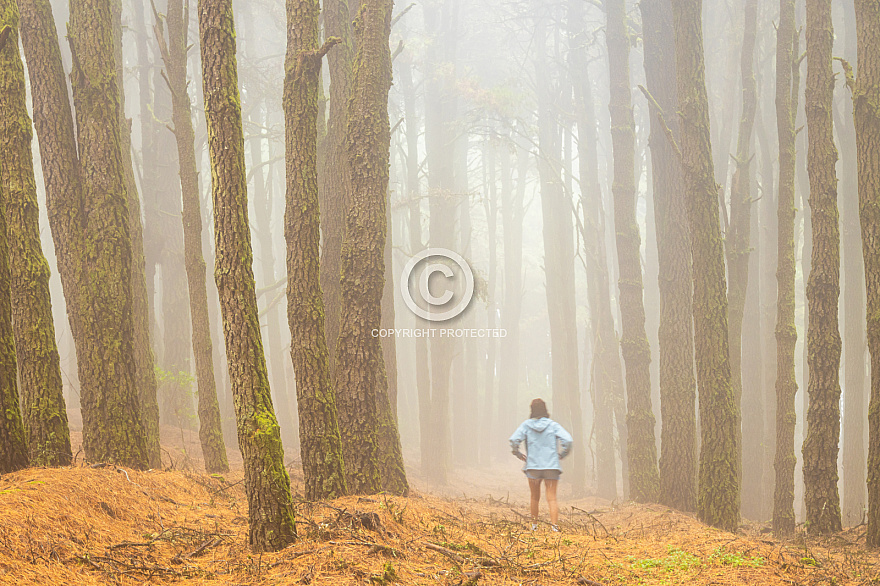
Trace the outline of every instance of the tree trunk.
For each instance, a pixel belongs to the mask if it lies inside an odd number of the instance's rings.
[[[309,500],[332,499],[347,494],[335,394],[330,381],[329,361],[324,331],[324,308],[319,279],[320,214],[318,204],[317,159],[318,80],[323,56],[331,46],[329,42],[319,49],[318,25],[320,8],[317,0],[287,0],[288,28],[284,91],[286,174],[287,191],[285,221],[285,237],[287,244],[287,283],[288,317],[291,334],[291,353],[296,381],[300,427],[300,442],[305,482],[305,497]]]
[[[868,494],[868,518],[867,541],[869,546],[880,547],[880,181],[877,176],[880,165],[880,113],[876,106],[880,101],[880,30],[876,27],[880,19],[880,3],[876,0],[855,0],[858,53],[858,75],[853,93],[857,144],[860,215],[867,294],[867,336],[871,367],[869,417]]]
[[[794,232],[796,211],[795,196],[796,134],[795,126],[800,83],[799,36],[795,28],[795,0],[780,0],[780,18],[777,30],[776,65],[776,111],[779,148],[779,167],[777,247],[778,251],[776,340],[777,344],[776,419],[775,485],[774,492],[773,529],[776,536],[793,534],[795,528],[794,495],[796,458],[794,444],[796,417],[795,401],[797,390],[795,366],[795,352],[797,337],[795,322],[796,245]]]
[[[172,96],[172,119],[177,146],[179,173],[181,185],[184,258],[187,276],[193,352],[197,379],[199,434],[206,471],[210,473],[223,473],[229,470],[222,428],[213,367],[212,342],[207,300],[206,267],[201,248],[202,231],[199,187],[190,99],[187,90],[187,73],[186,68],[188,9],[184,9],[184,0],[169,0],[167,6],[168,43],[166,43],[161,20],[157,18],[156,33]]]
[[[7,236],[5,206],[0,206],[0,473],[7,473],[26,467],[28,463],[27,440],[20,413],[17,383],[17,371],[12,312],[9,260],[9,251]],[[7,53],[7,45],[17,46],[17,37],[14,33],[12,15],[14,6],[1,5],[0,19],[0,53],[5,61]]]
[[[244,462],[245,482],[249,508],[249,544],[254,551],[280,550],[294,540],[296,533],[289,484],[279,429],[272,404],[259,324],[252,264],[252,253],[248,220],[243,134],[235,54],[235,34],[231,0],[200,0],[198,9],[206,119],[208,127],[214,209],[216,262],[215,273],[222,309],[228,365],[237,418],[239,442]]]
[[[337,37],[340,41],[328,55],[328,69],[330,74],[329,109],[325,147],[319,170],[322,180],[323,193],[319,193],[321,212],[321,237],[320,280],[325,310],[325,328],[331,376],[335,367],[335,350],[339,333],[341,309],[340,272],[340,258],[351,187],[350,169],[345,150],[352,73],[353,45],[348,0],[325,0],[323,13],[325,38]]]
[[[573,238],[572,205],[562,185],[560,136],[558,130],[558,118],[552,106],[561,93],[558,82],[554,83],[546,46],[549,37],[546,17],[538,16],[536,23],[535,67],[538,108],[538,149],[537,164],[540,182],[542,230],[544,249],[545,287],[550,330],[551,381],[553,402],[552,409],[555,418],[577,438],[583,437],[578,366],[574,268],[575,248]],[[576,492],[583,490],[586,481],[583,457],[572,462],[567,481],[571,482]]]
[[[617,472],[614,444],[614,396],[622,392],[623,376],[611,308],[602,205],[602,191],[599,184],[597,120],[588,69],[583,6],[576,0],[569,4],[571,29],[570,52],[572,78],[577,116],[579,178],[584,221],[582,236],[584,243],[588,302],[592,327],[592,358],[589,379],[593,398],[593,427],[591,436],[595,438],[597,490],[600,497],[612,500],[618,499]]]
[[[71,3],[68,36],[73,57],[72,82],[83,193],[82,224],[76,227],[84,233],[82,247],[71,252],[84,258],[80,282],[84,290],[80,305],[87,339],[76,348],[82,386],[83,446],[87,459],[145,468],[153,463],[154,447],[158,445],[152,414],[145,419],[142,407],[147,393],[139,385],[138,354],[135,344],[136,323],[132,289],[134,258],[125,158],[130,156],[123,143],[121,85],[117,70],[114,9],[108,0],[77,0]]]
[[[402,92],[404,96],[406,135],[406,183],[408,206],[409,253],[414,256],[424,248],[421,224],[421,202],[419,154],[418,146],[420,130],[416,112],[416,93],[412,77],[413,65],[410,61],[400,67],[399,74]],[[430,470],[432,445],[431,436],[431,382],[428,367],[428,346],[426,337],[417,337],[414,342],[417,398],[419,422],[420,452],[420,463],[423,475],[427,476]],[[421,328],[423,321],[417,317],[417,327]]]
[[[728,271],[729,333],[731,384],[737,405],[743,406],[742,344],[743,322],[749,279],[750,252],[753,245],[751,241],[751,210],[752,206],[751,183],[752,140],[757,104],[757,91],[754,72],[754,61],[757,21],[757,0],[748,0],[745,4],[744,30],[741,57],[742,109],[735,159],[736,164],[730,187],[729,220],[724,240]],[[742,430],[738,428],[738,445],[742,446]],[[742,469],[738,472],[742,483]]]
[[[32,135],[30,119],[27,112],[24,69],[18,46],[19,15],[15,0],[1,0],[0,5],[0,29],[7,29],[8,38],[0,51],[0,204],[5,215],[9,278],[11,282],[11,306],[22,413],[30,464],[36,466],[69,466],[72,457],[58,350],[57,351],[49,287],[49,267],[41,249],[37,196],[31,148]]]
[[[340,332],[336,350],[336,377],[343,447],[348,487],[353,493],[372,494],[384,489],[397,494],[404,494],[408,491],[394,421],[388,421],[387,382],[380,340],[372,334],[381,324],[381,304],[385,272],[384,249],[387,228],[386,219],[390,131],[387,108],[391,77],[391,58],[389,46],[392,0],[364,0],[354,23],[358,49],[353,68],[351,100],[349,104],[347,150],[352,182],[351,201],[341,255],[341,305]],[[394,426],[393,440],[387,444],[388,430],[379,427]]]
[[[694,291],[694,325],[701,436],[698,506],[699,519],[709,524],[733,532],[738,527],[740,494],[737,431],[740,423],[739,408],[731,384],[728,337],[728,302],[726,292],[724,253],[719,223],[719,207],[713,167],[709,116],[706,89],[701,16],[702,0],[673,0],[677,85],[680,110],[681,147],[693,259]]]
[[[454,120],[456,109],[454,81],[456,77],[447,65],[454,62],[456,25],[455,0],[433,0],[423,6],[425,30],[435,32],[435,39],[426,47],[425,104],[425,143],[429,192],[429,246],[449,249],[454,249],[455,206],[453,201],[455,190],[454,166],[456,145]],[[454,339],[435,337],[430,341],[431,410],[430,462],[427,467],[431,484],[441,486],[446,485],[448,470],[451,462],[450,395],[451,368],[454,355]]]
[[[664,134],[663,123],[667,124],[677,141],[680,137],[677,113],[678,103],[675,75],[674,35],[670,0],[643,0],[640,4],[645,49],[645,72],[648,88],[659,108],[652,111],[649,143],[651,151],[652,175],[659,267],[660,308],[659,347],[661,410],[660,500],[663,504],[685,511],[696,511],[696,473],[697,469],[693,329],[692,311],[693,283],[686,203],[680,159],[676,155],[673,145]]]
[[[809,324],[807,332],[809,408],[807,414],[807,432],[803,448],[805,493],[808,529],[809,533],[827,533],[841,530],[837,461],[840,432],[840,393],[839,374],[841,342],[838,326],[838,306],[840,270],[836,164],[837,150],[834,143],[832,117],[834,78],[832,70],[832,54],[833,36],[830,0],[807,0],[806,48],[808,67],[805,100],[809,146],[807,161],[810,184],[810,202],[813,236],[811,270],[807,284]]]
[[[607,28],[606,36],[609,56],[611,133],[614,168],[613,194],[615,226],[619,272],[620,307],[622,319],[621,348],[626,370],[629,483],[631,498],[638,502],[656,502],[659,497],[659,478],[654,430],[655,420],[651,403],[650,347],[645,327],[645,314],[641,260],[641,238],[636,217],[635,150],[635,126],[632,111],[629,60],[630,40],[627,27],[625,0],[606,0]]]
[[[865,327],[866,291],[859,218],[858,180],[856,144],[853,122],[853,103],[848,96],[841,96],[840,102],[843,112],[836,108],[833,112],[841,116],[835,121],[841,150],[841,224],[842,266],[844,278],[843,298],[844,320],[843,329],[844,397],[842,461],[843,467],[842,524],[848,527],[857,526],[863,522],[866,505],[866,473],[865,426],[867,406],[865,387],[866,347]],[[849,61],[857,58],[855,18],[851,3],[847,2],[844,8],[844,58]],[[880,26],[879,20],[874,26]]]

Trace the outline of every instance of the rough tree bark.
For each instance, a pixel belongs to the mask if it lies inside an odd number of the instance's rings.
[[[659,478],[654,430],[655,420],[651,403],[651,377],[650,372],[651,352],[645,327],[645,314],[640,246],[641,240],[636,214],[635,156],[635,126],[632,109],[629,60],[631,41],[628,33],[625,0],[605,0],[607,19],[606,35],[609,59],[611,132],[614,176],[612,188],[619,274],[619,299],[621,315],[621,348],[626,370],[629,483],[631,498],[638,502],[656,502],[659,497]]]
[[[809,375],[807,390],[809,397],[806,438],[803,445],[805,495],[808,529],[809,533],[827,533],[841,530],[841,522],[837,466],[840,430],[840,396],[839,371],[841,352],[841,341],[838,325],[838,300],[840,289],[840,267],[836,164],[837,150],[834,143],[832,118],[834,79],[832,68],[833,33],[830,0],[807,0],[806,46],[807,62],[807,81],[805,99],[808,139],[807,163],[810,183],[810,205],[813,235],[811,269],[807,285],[809,324],[807,332],[807,344]]]
[[[49,267],[41,249],[37,196],[31,148],[32,136],[31,121],[27,111],[24,69],[18,46],[19,15],[15,0],[1,0],[0,5],[0,30],[7,30],[7,41],[0,50],[0,205],[5,213],[11,290],[12,316],[20,388],[21,408],[31,465],[42,466],[68,465],[72,458],[58,351],[56,345],[49,287]]]
[[[325,148],[319,169],[322,179],[323,193],[319,193],[321,212],[321,234],[320,283],[325,307],[325,329],[331,376],[335,367],[335,349],[337,342],[341,312],[340,265],[341,246],[344,236],[346,212],[350,196],[351,184],[349,163],[345,151],[354,46],[352,42],[351,19],[347,0],[325,0],[323,9],[324,31],[327,38],[339,38],[339,43],[327,56],[330,77],[329,96],[329,113],[325,138]]]
[[[382,490],[404,495],[408,490],[395,423],[390,417],[387,394],[387,384],[381,342],[371,332],[381,327],[381,303],[385,277],[384,247],[386,235],[386,204],[390,141],[390,129],[387,108],[391,77],[391,54],[388,46],[393,2],[389,0],[364,0],[354,23],[358,49],[352,71],[351,99],[349,103],[347,152],[351,173],[351,201],[341,255],[341,292],[342,300],[339,338],[337,343],[335,373],[348,488],[355,493],[374,493]]]
[[[134,467],[148,467],[153,459],[145,437],[153,435],[152,426],[143,426],[143,396],[139,396],[132,281],[133,255],[125,161],[129,154],[123,147],[121,92],[114,37],[115,13],[110,0],[76,0],[71,2],[68,34],[73,60],[72,79],[82,190],[81,222],[76,226],[84,235],[79,247],[71,253],[83,256],[82,272],[78,283],[84,292],[79,301],[86,340],[76,348],[80,374],[83,423],[83,448],[87,458],[94,461],[109,461]]]
[[[778,221],[777,240],[778,258],[776,339],[777,343],[776,420],[775,484],[774,493],[773,524],[774,534],[781,536],[793,533],[795,528],[794,496],[796,456],[794,443],[796,418],[795,401],[797,386],[795,367],[795,351],[797,336],[795,321],[796,244],[794,232],[796,211],[795,199],[796,132],[795,127],[800,80],[799,37],[795,27],[795,0],[780,0],[780,16],[777,31],[776,62],[776,110],[779,151]]]
[[[880,175],[880,111],[877,106],[880,102],[880,31],[876,25],[880,20],[880,0],[855,0],[857,28],[858,75],[856,79],[853,94],[857,144],[860,214],[867,292],[867,333],[871,367],[869,417],[868,490],[868,517],[867,542],[869,546],[880,547]]]
[[[318,202],[317,152],[318,84],[323,55],[340,39],[331,38],[319,48],[319,0],[287,0],[287,48],[284,89],[286,184],[285,238],[287,243],[287,283],[288,317],[291,336],[291,352],[296,380],[300,426],[300,442],[305,482],[305,497],[310,500],[332,499],[346,494],[345,472],[334,390],[331,384],[328,354],[324,331],[324,305],[319,279],[320,216]]]
[[[198,394],[199,436],[206,469],[209,473],[223,473],[229,469],[222,429],[213,366],[211,333],[207,301],[206,267],[201,246],[202,232],[199,187],[190,99],[187,89],[187,73],[186,69],[188,5],[184,0],[168,0],[166,19],[168,30],[166,43],[162,21],[157,19],[155,31],[167,75],[168,83],[172,96],[172,121],[177,145],[179,172],[181,187],[185,266],[187,274],[193,353],[195,361]]]
[[[9,266],[9,253],[4,206],[0,206],[0,473],[7,473],[26,467],[28,463],[27,442],[19,408],[19,401],[17,383],[17,370],[12,317],[11,288]],[[6,55],[6,44],[17,44],[17,36],[13,36],[13,28],[9,26],[8,15],[11,11],[7,9],[0,12],[0,52]]]
[[[672,144],[664,134],[663,123],[667,124],[674,138],[678,140],[680,136],[677,115],[678,101],[676,85],[674,35],[670,0],[642,0],[641,7],[647,88],[656,104],[651,116],[649,144],[651,152],[652,176],[659,268],[660,310],[659,339],[659,367],[661,412],[660,502],[686,512],[696,510],[697,490],[697,469],[694,362],[692,307],[693,283],[687,214],[681,164]]]
[[[701,438],[700,463],[698,478],[698,514],[701,520],[713,526],[732,531],[738,528],[740,493],[737,433],[740,422],[739,409],[731,384],[728,338],[728,312],[723,245],[719,223],[719,205],[713,167],[708,104],[705,81],[705,66],[701,17],[702,0],[672,0],[675,37],[676,71],[681,133],[681,152],[693,257],[694,297],[693,304],[696,364],[699,399]]]
[[[247,208],[247,197],[241,112],[235,51],[235,31],[231,0],[199,0],[199,23],[205,108],[209,139],[215,230],[215,274],[222,310],[229,372],[236,413],[239,442],[244,462],[245,482],[249,508],[249,544],[254,551],[279,550],[294,540],[296,533],[289,483],[278,424],[273,409],[258,319]]]

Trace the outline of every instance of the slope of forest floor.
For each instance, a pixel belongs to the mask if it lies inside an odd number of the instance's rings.
[[[880,555],[865,550],[863,527],[820,542],[802,537],[783,543],[775,542],[758,527],[746,528],[737,535],[706,527],[691,517],[660,506],[623,505],[585,508],[567,501],[558,534],[542,523],[538,531],[529,531],[524,504],[502,499],[433,496],[415,491],[411,497],[348,497],[325,503],[297,503],[299,541],[279,553],[253,554],[247,548],[247,506],[240,474],[209,476],[186,471],[144,472],[99,465],[54,469],[29,469],[0,477],[0,585],[174,584],[454,585],[671,584],[880,584]],[[294,491],[302,484],[294,472]]]

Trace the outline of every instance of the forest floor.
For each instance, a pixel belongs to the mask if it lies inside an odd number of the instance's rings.
[[[693,517],[658,505],[617,504],[562,495],[561,533],[551,532],[546,522],[533,532],[527,519],[526,483],[514,473],[510,476],[471,470],[443,494],[429,494],[413,471],[414,492],[408,497],[348,497],[325,503],[296,502],[299,540],[279,553],[253,554],[247,548],[247,505],[240,472],[215,477],[189,470],[139,472],[107,465],[78,466],[60,469],[29,469],[0,477],[0,585],[184,584],[299,585],[549,585],[798,584],[880,584],[880,552],[865,551],[863,526],[822,541],[801,535],[787,542],[774,541],[763,525],[744,526],[736,535],[704,526]],[[291,467],[293,493],[303,485],[299,470]],[[513,496],[502,491],[508,485]]]

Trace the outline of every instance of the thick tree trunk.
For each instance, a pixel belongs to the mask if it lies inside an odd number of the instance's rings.
[[[254,551],[278,550],[290,543],[296,535],[289,483],[279,429],[272,404],[259,324],[252,266],[252,252],[248,219],[243,134],[235,50],[235,33],[231,0],[200,0],[198,9],[206,119],[208,127],[214,209],[216,262],[215,276],[220,297],[229,370],[238,426],[239,443],[244,461],[245,483],[249,508],[249,544]]]
[[[137,328],[132,288],[134,261],[133,242],[125,161],[129,154],[123,142],[121,91],[116,59],[115,16],[112,3],[105,0],[77,0],[71,3],[68,36],[73,56],[72,82],[83,193],[81,224],[76,227],[84,233],[82,247],[71,252],[84,257],[80,281],[84,296],[79,301],[86,338],[76,349],[82,386],[83,448],[88,460],[113,462],[134,467],[147,467],[152,464],[158,441],[152,412],[148,415],[149,425],[144,425],[142,406],[147,393],[139,384],[138,371],[139,356],[135,342]]]
[[[718,198],[713,167],[708,104],[706,89],[701,16],[702,0],[673,0],[677,85],[680,109],[681,149],[693,256],[695,352],[700,414],[701,442],[699,475],[698,514],[701,521],[733,532],[738,527],[740,498],[738,429],[740,422],[740,412],[731,384],[728,337],[728,313],[723,244],[720,232]]]
[[[677,141],[680,135],[677,115],[678,102],[675,75],[674,35],[670,0],[643,0],[640,4],[645,50],[645,72],[648,88],[659,108],[652,111],[650,145],[658,254],[660,301],[659,347],[661,414],[660,501],[683,511],[696,511],[697,490],[696,479],[697,463],[696,438],[694,360],[692,308],[693,282],[685,196],[680,159],[676,155],[673,145],[664,134],[663,123],[667,124]]]
[[[190,99],[187,90],[187,75],[186,66],[188,10],[184,10],[184,0],[168,0],[166,18],[169,39],[166,44],[161,20],[157,20],[156,32],[172,96],[172,118],[177,147],[179,171],[181,186],[184,259],[187,276],[193,352],[197,382],[199,426],[199,435],[206,471],[210,473],[224,473],[229,469],[222,428],[214,374],[211,333],[207,301],[206,267],[201,248],[202,231],[199,187]]]
[[[17,370],[12,311],[9,253],[7,237],[5,206],[0,206],[0,473],[7,473],[26,467],[28,463],[27,440],[20,413],[17,383]],[[12,8],[0,4],[3,9],[0,16],[0,52],[5,59],[7,53],[6,46],[18,44],[12,25]]]
[[[287,49],[284,90],[286,177],[287,190],[285,220],[288,284],[287,288],[288,316],[291,334],[291,351],[297,388],[301,453],[305,478],[305,497],[310,500],[332,499],[347,494],[335,395],[330,379],[329,361],[324,331],[324,308],[319,279],[320,216],[318,205],[317,154],[318,81],[323,56],[331,46],[329,42],[319,49],[319,4],[317,0],[287,0]]]
[[[342,304],[335,370],[342,437],[348,487],[352,492],[372,494],[383,490],[402,495],[408,491],[395,423],[390,418],[387,394],[387,382],[381,344],[372,332],[381,327],[381,304],[385,274],[384,249],[387,228],[386,205],[390,140],[390,129],[387,108],[391,77],[391,58],[389,46],[392,0],[365,0],[354,23],[358,49],[353,68],[351,99],[349,104],[347,150],[352,182],[351,200],[341,258],[341,292]],[[386,428],[393,426],[393,434]]]
[[[12,314],[11,295],[5,213],[0,208],[0,473],[8,473],[28,466],[28,451],[27,440],[21,417],[17,384],[17,370]],[[0,44],[4,40],[0,36]]]
[[[871,367],[869,417],[868,494],[868,519],[867,542],[869,546],[880,547],[880,178],[877,173],[880,168],[880,112],[876,106],[880,101],[880,30],[876,27],[880,19],[880,2],[876,0],[855,0],[858,49],[858,75],[853,93],[857,144],[860,215],[867,294],[867,335]]]
[[[0,30],[7,29],[8,38],[0,51],[0,200],[6,220],[9,274],[11,286],[12,321],[14,332],[22,415],[26,433],[30,464],[40,466],[69,465],[72,458],[58,351],[56,345],[49,287],[49,267],[41,249],[37,196],[31,148],[32,135],[30,119],[27,112],[24,69],[18,46],[19,15],[15,0],[1,0],[0,5]]]
[[[795,318],[796,246],[794,231],[796,211],[795,195],[796,133],[795,127],[800,76],[799,36],[795,28],[795,0],[780,0],[780,18],[777,30],[776,65],[776,112],[779,149],[779,165],[777,250],[778,266],[777,273],[776,370],[776,436],[773,529],[776,536],[792,534],[795,528],[794,495],[796,458],[794,444],[796,417],[795,401],[797,390],[795,366],[795,352],[797,337]]]
[[[606,0],[607,27],[606,34],[609,55],[611,135],[614,164],[613,198],[619,277],[620,305],[622,320],[621,348],[626,370],[629,483],[631,498],[638,502],[656,502],[659,497],[659,478],[654,431],[655,419],[651,403],[650,347],[645,327],[645,314],[640,247],[641,239],[636,214],[635,155],[635,133],[631,97],[629,58],[630,40],[627,27],[625,0]]]
[[[841,530],[837,467],[840,431],[840,396],[839,371],[841,351],[841,340],[838,327],[838,300],[840,289],[840,239],[838,222],[836,162],[838,153],[834,143],[832,116],[834,81],[832,66],[833,35],[830,0],[807,0],[806,50],[808,67],[805,103],[809,144],[807,161],[810,184],[810,203],[813,237],[811,270],[807,284],[809,324],[807,335],[809,378],[807,388],[809,399],[806,436],[803,447],[805,495],[808,529],[811,533],[827,533]]]

